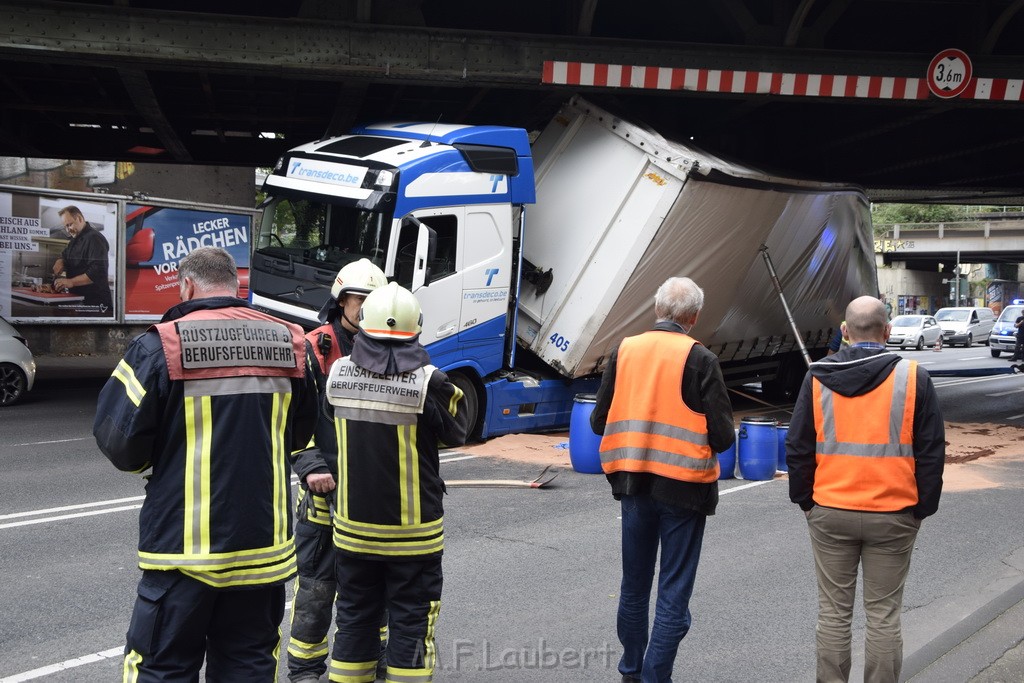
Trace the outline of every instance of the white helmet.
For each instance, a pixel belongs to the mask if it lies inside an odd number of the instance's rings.
[[[340,269],[331,288],[331,298],[325,302],[320,311],[318,316],[321,322],[327,322],[335,316],[337,302],[345,293],[352,293],[366,295],[378,288],[387,284],[386,276],[381,269],[366,258],[363,258],[347,264]]]
[[[371,292],[363,303],[360,313],[359,325],[363,334],[374,339],[393,341],[407,341],[415,338],[421,333],[423,319],[420,304],[414,295],[408,290],[393,282]]]
[[[334,300],[338,299],[344,294],[349,292],[366,295],[374,290],[387,284],[386,276],[381,269],[365,257],[346,265],[339,270],[331,290],[331,295]]]

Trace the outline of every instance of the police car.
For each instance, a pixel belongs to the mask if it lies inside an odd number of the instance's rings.
[[[1015,346],[1015,337],[1016,331],[1014,324],[1017,318],[1024,314],[1024,299],[1014,299],[1011,305],[1004,308],[997,320],[990,336],[990,349],[992,357],[998,358],[1001,352],[1005,351],[1012,354]]]

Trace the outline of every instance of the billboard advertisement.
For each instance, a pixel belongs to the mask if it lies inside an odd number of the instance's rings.
[[[158,321],[165,311],[179,302],[177,275],[177,262],[194,249],[203,246],[223,247],[232,255],[237,265],[240,286],[238,296],[248,298],[248,277],[252,215],[214,210],[200,210],[128,203],[125,214],[125,294],[124,321]]]
[[[73,199],[7,191],[0,193],[0,314],[14,322],[75,321],[103,322],[116,320],[117,256],[120,245],[117,202],[77,198]]]

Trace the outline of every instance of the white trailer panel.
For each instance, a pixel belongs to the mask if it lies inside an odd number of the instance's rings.
[[[623,337],[649,329],[655,319],[653,307],[655,289],[669,276],[691,276],[706,292],[705,308],[692,334],[726,361],[768,356],[796,349],[795,336],[772,284],[759,247],[767,246],[802,338],[811,346],[827,344],[826,330],[837,326],[847,301],[862,294],[877,294],[868,203],[862,192],[850,187],[776,178],[661,138],[656,133],[628,123],[578,98],[567,104],[534,145],[538,203],[528,214],[523,254],[533,267],[551,271],[551,286],[542,294],[528,284],[522,290],[517,334],[520,342],[564,375],[578,377],[602,370],[606,356]]]

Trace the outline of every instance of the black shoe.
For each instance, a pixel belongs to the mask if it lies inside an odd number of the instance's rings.
[[[641,678],[626,675],[622,675],[621,683],[641,683]]]

